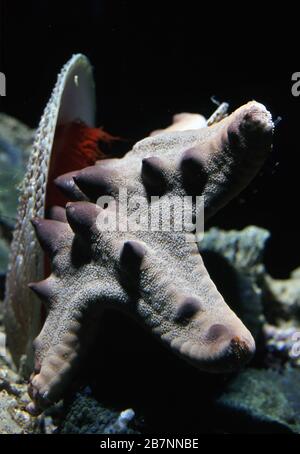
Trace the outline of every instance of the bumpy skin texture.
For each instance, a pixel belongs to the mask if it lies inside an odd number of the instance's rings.
[[[226,304],[207,273],[195,242],[186,242],[195,234],[186,232],[142,231],[104,231],[100,227],[102,218],[113,212],[114,206],[103,209],[94,203],[102,194],[116,197],[118,208],[122,208],[118,200],[119,188],[126,188],[129,196],[135,195],[147,196],[160,195],[161,208],[166,210],[167,198],[171,196],[204,195],[206,219],[224,205],[242,189],[257,172],[270,150],[273,127],[271,116],[261,104],[251,101],[217,124],[196,130],[163,132],[138,142],[123,158],[100,161],[96,165],[59,178],[56,184],[70,193],[70,198],[82,200],[69,203],[66,208],[66,219],[61,209],[54,214],[55,220],[34,219],[33,224],[41,244],[52,260],[52,274],[43,281],[30,286],[45,301],[49,312],[43,328],[35,342],[35,369],[30,381],[29,391],[33,401],[28,410],[37,414],[50,403],[59,399],[78,370],[82,356],[88,350],[102,312],[107,307],[116,307],[132,315],[176,353],[202,370],[214,372],[228,372],[243,366],[254,353],[255,345],[252,335]]]
[[[94,166],[59,176],[55,183],[73,201],[65,207],[52,207],[51,220],[44,219],[45,199],[53,141],[57,126],[71,123],[78,118],[91,126],[93,122],[91,67],[85,57],[76,54],[64,67],[40,123],[21,196],[17,225],[12,246],[11,261],[6,290],[6,325],[9,346],[17,364],[22,354],[30,351],[33,335],[38,329],[40,310],[34,310],[34,295],[30,298],[24,286],[29,282],[44,278],[44,257],[34,235],[34,229],[42,247],[51,260],[52,272],[46,279],[28,285],[47,306],[47,318],[41,331],[34,343],[35,363],[29,386],[29,392],[33,401],[27,409],[36,415],[51,403],[61,398],[80,367],[81,359],[89,349],[98,328],[98,321],[105,307],[115,307],[133,316],[178,355],[206,372],[227,372],[239,368],[250,359],[255,349],[255,343],[249,331],[227,305],[211,280],[204,266],[192,232],[135,230],[132,223],[127,231],[106,231],[101,228],[101,220],[114,212],[114,203],[104,210],[95,203],[99,196],[106,195],[114,196],[119,213],[119,222],[125,223],[124,203],[119,196],[119,190],[126,188],[128,196],[145,196],[147,201],[139,210],[147,219],[150,196],[161,196],[154,204],[154,212],[159,203],[163,214],[167,211],[169,196],[204,195],[206,220],[244,188],[259,169],[270,150],[273,128],[271,117],[263,105],[252,101],[219,122],[221,111],[207,121],[200,115],[184,114],[175,117],[173,125],[139,142],[123,158],[100,161]],[[175,216],[181,215],[182,207],[177,208],[171,214],[171,225]],[[196,215],[195,197],[189,200],[191,210]],[[131,205],[128,215],[136,214],[135,207]]]

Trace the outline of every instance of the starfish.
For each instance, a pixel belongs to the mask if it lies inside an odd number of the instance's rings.
[[[205,221],[225,205],[245,187],[261,167],[272,147],[273,122],[270,114],[262,104],[251,101],[228,116],[208,122],[201,115],[180,113],[169,128],[154,133],[139,142],[122,158],[99,159],[92,165],[86,160],[77,167],[61,165],[64,155],[71,156],[66,146],[66,134],[78,118],[89,126],[85,132],[85,147],[91,150],[99,138],[91,128],[92,118],[91,69],[85,57],[76,54],[66,65],[62,71],[41,121],[29,166],[14,239],[6,302],[10,319],[20,318],[20,299],[16,298],[16,280],[24,263],[17,263],[19,256],[28,260],[28,246],[38,260],[30,271],[26,268],[22,282],[31,280],[33,274],[38,275],[37,281],[28,285],[45,304],[47,316],[41,331],[34,342],[34,371],[30,377],[29,391],[32,401],[27,410],[36,415],[64,395],[74,377],[79,373],[82,359],[90,349],[97,332],[99,319],[106,308],[116,308],[133,317],[175,353],[202,371],[220,373],[237,370],[249,361],[255,352],[255,342],[249,331],[226,303],[209,276],[197,247],[195,232],[190,226],[180,229],[149,229],[150,213],[170,213],[172,226],[184,212],[180,204],[169,210],[169,200],[188,200],[188,207],[194,221],[198,214],[197,196],[203,196]],[[140,206],[126,204],[120,195],[126,191],[127,201],[139,196]],[[137,215],[149,225],[142,229],[136,228]],[[46,261],[37,246],[30,221],[46,257]],[[58,140],[59,125],[64,125],[63,140]],[[115,228],[105,228],[107,220],[116,221]],[[58,188],[64,195],[63,199],[58,196]],[[53,162],[58,162],[55,172]]]

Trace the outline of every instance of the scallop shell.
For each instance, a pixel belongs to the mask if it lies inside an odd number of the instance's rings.
[[[87,126],[94,126],[95,118],[95,92],[92,68],[88,59],[83,54],[75,54],[63,67],[57,78],[57,81],[50,98],[41,118],[36,134],[25,177],[20,189],[19,205],[16,224],[12,243],[6,284],[5,309],[5,326],[7,334],[8,347],[13,356],[14,363],[19,367],[22,356],[24,357],[22,363],[26,365],[25,374],[32,368],[33,360],[32,343],[41,328],[41,307],[39,299],[28,289],[28,282],[39,280],[43,278],[44,272],[43,253],[38,243],[30,220],[36,217],[44,217],[46,190],[50,160],[54,138],[57,126],[77,120],[82,120]]]

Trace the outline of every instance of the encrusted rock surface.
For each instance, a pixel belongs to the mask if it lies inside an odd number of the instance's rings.
[[[88,389],[85,389],[84,391],[76,393],[72,402],[67,406],[65,415],[61,424],[58,430],[59,433],[84,434],[120,434],[125,433],[130,434],[139,433],[136,426],[135,413],[130,409],[122,411],[121,413],[110,409],[102,405],[93,397]]]
[[[23,178],[30,149],[32,144],[34,131],[18,120],[3,113],[0,113],[0,274],[6,272],[8,261],[9,245],[15,220],[17,208],[18,194],[18,186]]]
[[[0,113],[0,176],[1,180],[0,203],[0,213],[1,221],[13,223],[16,215],[18,192],[18,186],[23,178],[30,150],[33,140],[34,131],[18,120],[3,113]]]
[[[55,428],[51,418],[46,418],[43,414],[37,418],[31,416],[25,409],[30,400],[27,390],[27,383],[16,371],[9,353],[5,347],[5,336],[3,324],[3,302],[0,300],[0,434],[11,434],[52,433]]]
[[[20,434],[36,432],[38,425],[38,421],[33,418],[26,412],[25,408],[28,403],[29,399],[27,392],[27,386],[25,382],[21,380],[18,374],[13,371],[11,363],[3,345],[3,341],[4,337],[2,328],[0,324],[0,341],[1,345],[0,352],[0,434]]]
[[[229,385],[227,389],[217,401],[218,406],[222,409],[222,422],[224,430],[233,433],[300,433],[300,369],[287,368],[281,373],[270,370],[261,370],[249,368],[238,375]]]
[[[300,268],[298,268],[293,271],[288,279],[275,279],[270,276],[266,276],[266,289],[268,296],[268,303],[266,306],[266,310],[270,318],[274,320],[289,320],[293,319],[300,327]]]
[[[264,324],[263,330],[265,338],[265,345],[267,352],[267,356],[266,365],[280,367],[288,363],[296,367],[300,367],[300,328],[292,322],[284,322],[277,325]]]

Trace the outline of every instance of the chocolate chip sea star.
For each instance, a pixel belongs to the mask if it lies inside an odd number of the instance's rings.
[[[93,100],[91,68],[85,57],[76,54],[63,68],[40,124],[24,184],[16,230],[13,243],[6,298],[8,340],[17,352],[16,359],[20,358],[22,347],[15,333],[24,324],[23,345],[31,343],[30,323],[38,318],[33,309],[24,308],[26,292],[20,299],[20,291],[29,281],[42,280],[30,283],[30,287],[44,302],[47,309],[46,321],[34,343],[34,371],[30,377],[29,392],[33,401],[27,410],[37,413],[62,397],[70,382],[80,369],[81,360],[90,349],[97,332],[99,318],[106,308],[118,308],[132,316],[176,353],[203,371],[214,372],[229,372],[239,368],[249,361],[256,349],[252,335],[226,303],[209,276],[195,242],[195,233],[190,231],[135,230],[130,223],[127,231],[103,229],[104,221],[118,210],[118,225],[126,223],[124,204],[119,195],[126,188],[128,198],[138,195],[148,202],[140,205],[139,215],[148,220],[151,196],[157,196],[151,207],[167,211],[170,198],[189,196],[190,210],[197,216],[196,195],[204,196],[205,221],[241,191],[257,173],[271,149],[273,126],[271,116],[262,104],[252,101],[238,109],[230,115],[208,126],[203,117],[193,114],[181,114],[175,118],[172,126],[140,141],[124,157],[99,160],[92,166],[81,167],[56,176],[55,182],[70,201],[45,211],[47,192],[52,190],[50,167],[54,156],[53,145],[58,126],[68,124],[79,119],[91,127],[93,122]],[[51,271],[47,278],[47,267],[36,242],[31,221],[40,244],[51,262]],[[113,198],[106,209],[95,202],[104,194]],[[56,160],[68,152],[64,146],[55,153]],[[171,214],[171,225],[180,209],[175,207]],[[129,216],[134,216],[136,207],[129,206]]]

